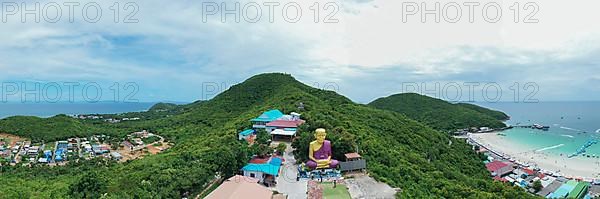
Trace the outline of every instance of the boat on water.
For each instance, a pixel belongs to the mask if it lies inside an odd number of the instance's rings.
[[[546,131],[551,127],[538,124],[533,124],[531,127],[535,129],[537,129]]]

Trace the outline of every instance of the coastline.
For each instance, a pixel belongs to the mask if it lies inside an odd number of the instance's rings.
[[[64,103],[60,102],[58,103],[0,103],[0,119],[16,116],[33,116],[43,118],[53,117],[59,114],[65,114],[69,115],[76,114],[115,114],[133,112],[140,112],[149,110],[156,103],[152,102],[106,102],[88,103],[84,102]]]
[[[533,167],[537,167],[546,172],[559,176],[563,176],[567,178],[579,178],[588,180],[600,178],[600,159],[587,159],[580,157],[568,158],[566,154],[561,156],[558,156],[545,151],[560,146],[549,146],[541,148],[535,148],[511,141],[500,135],[497,134],[503,131],[494,131],[496,132],[485,133],[469,134],[467,138],[499,154],[508,160],[508,159],[512,159],[519,163]]]

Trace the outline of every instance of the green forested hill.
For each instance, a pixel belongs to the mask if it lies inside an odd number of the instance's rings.
[[[100,193],[106,193],[105,198],[178,198],[202,189],[215,175],[230,176],[239,171],[252,153],[245,143],[237,141],[237,132],[251,125],[249,120],[266,110],[275,108],[287,112],[293,111],[301,113],[307,124],[301,127],[300,137],[292,145],[298,149],[296,156],[301,160],[306,158],[307,144],[312,139],[312,132],[315,128],[324,127],[330,132],[328,136],[332,141],[335,158],[341,159],[341,155],[358,147],[368,162],[369,173],[377,179],[403,190],[397,196],[403,198],[533,198],[523,190],[492,181],[478,155],[465,143],[408,118],[401,114],[357,104],[334,92],[317,89],[302,84],[287,74],[262,74],[253,77],[207,101],[191,104],[182,113],[169,117],[120,125],[135,125],[126,128],[147,128],[177,142],[175,146],[164,153],[121,164],[107,163],[103,161],[88,161],[63,167],[50,168],[37,166],[33,168],[15,167],[3,167],[0,182],[0,198],[43,198],[47,196],[54,198],[81,197],[88,193],[97,198]],[[302,110],[297,106],[301,101],[305,105]]]
[[[77,136],[81,137],[96,134],[107,134],[112,135],[116,133],[116,130],[109,128],[102,128],[98,126],[91,125],[65,115],[59,115],[45,119],[31,116],[18,116],[6,118],[0,120],[0,132],[7,132],[16,135],[29,138],[33,141],[39,141],[43,140],[48,141],[52,141]]]
[[[511,118],[506,114],[500,111],[493,110],[479,106],[473,104],[465,103],[457,103],[458,106],[461,106],[465,108],[471,109],[486,115],[490,116],[499,120],[507,120]]]
[[[158,112],[169,111],[177,108],[178,106],[177,104],[169,103],[158,103],[154,105],[147,111],[152,112]]]
[[[502,112],[490,110],[485,108],[470,104],[460,103],[462,104],[454,104],[438,99],[413,93],[406,93],[402,94],[397,94],[377,99],[368,104],[376,108],[398,112],[438,130],[445,131],[452,131],[458,129],[473,127],[488,127],[495,128],[506,127],[502,120],[506,120],[508,116]]]

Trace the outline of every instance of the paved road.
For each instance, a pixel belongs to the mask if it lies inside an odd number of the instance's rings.
[[[280,174],[277,178],[277,184],[275,188],[278,192],[283,193],[288,195],[288,199],[307,199],[307,188],[308,184],[306,179],[298,181],[296,181],[297,171],[297,165],[295,164],[295,160],[293,156],[293,150],[289,143],[286,143],[287,147],[284,155],[285,163]]]

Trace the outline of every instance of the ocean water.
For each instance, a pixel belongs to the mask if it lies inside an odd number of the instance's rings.
[[[600,102],[551,102],[529,103],[517,103],[503,102],[501,103],[477,103],[480,105],[507,113],[512,118],[505,123],[512,125],[524,125],[536,123],[551,127],[548,131],[525,128],[514,128],[502,132],[507,139],[519,144],[525,145],[534,150],[538,150],[557,155],[568,155],[573,153],[590,139],[595,139],[600,141]],[[596,144],[586,149],[586,153],[600,155],[600,144]]]
[[[59,114],[96,114],[94,113],[103,114],[145,111],[155,104],[150,102],[128,103],[102,102],[94,103],[77,102],[73,103],[68,103],[0,103],[0,119],[3,118],[20,115],[27,116],[50,117]]]

